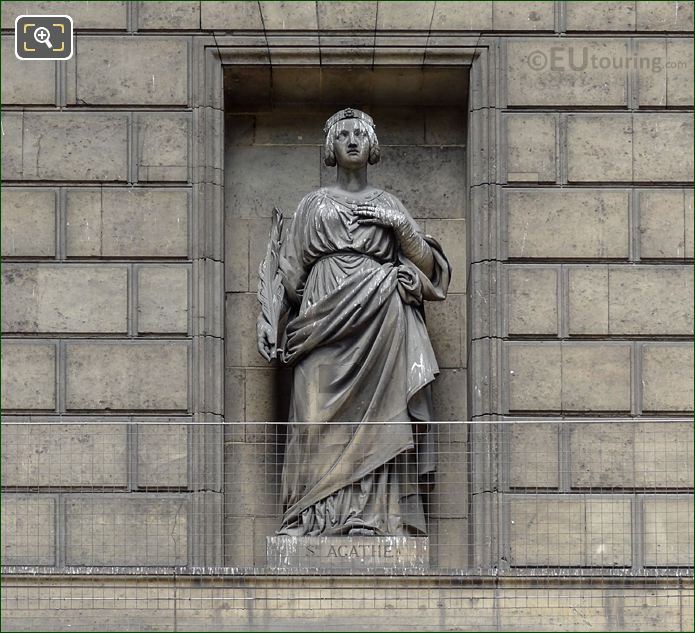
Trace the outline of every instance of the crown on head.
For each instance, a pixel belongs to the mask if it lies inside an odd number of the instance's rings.
[[[374,129],[375,125],[371,116],[360,110],[352,108],[346,108],[339,111],[333,115],[327,120],[323,130],[326,135],[331,127],[333,125],[339,121],[349,119],[358,119],[366,123]]]

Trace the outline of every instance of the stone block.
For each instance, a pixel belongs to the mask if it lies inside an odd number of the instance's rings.
[[[455,107],[432,107],[426,109],[425,116],[425,143],[436,145],[464,145],[466,141],[467,116],[463,108]]]
[[[694,522],[693,499],[692,495],[674,495],[654,496],[644,496],[644,566],[675,567],[693,567],[693,542]]]
[[[562,344],[562,408],[566,411],[631,411],[631,350],[629,345]]]
[[[307,1],[289,2],[266,2],[259,2],[263,24],[265,30],[317,30],[317,14],[316,3]]]
[[[433,105],[442,106],[450,103],[449,99],[443,97],[440,102],[435,102],[436,96],[441,96],[441,91],[436,81],[427,81],[435,76],[420,69],[408,68],[392,68],[380,66],[374,69],[373,73],[367,74],[359,71],[352,76],[341,73],[339,68],[322,73],[326,85],[322,87],[322,96],[324,101],[337,102],[349,100],[348,91],[369,95],[376,103],[387,103],[395,107],[403,108],[415,105]],[[451,86],[452,95],[459,91]],[[371,41],[365,41],[364,45],[371,46]],[[428,92],[428,82],[433,91]],[[378,127],[380,119],[376,119]],[[436,73],[437,69],[431,71]]]
[[[89,105],[186,105],[188,101],[188,45],[185,39],[167,39],[151,37],[126,38],[101,36],[76,38],[75,55],[68,66],[67,101],[72,104]]]
[[[101,190],[79,189],[67,189],[66,229],[66,250],[68,257],[99,257],[101,253]]]
[[[3,105],[53,105],[55,101],[55,83],[56,63],[51,61],[32,61],[32,73],[25,72],[27,63],[16,58],[14,50],[14,38],[10,36],[3,36],[1,45],[2,59],[2,70],[1,101]]]
[[[555,25],[553,4],[541,1],[505,3],[492,2],[493,16],[493,30],[498,31],[502,30],[519,31],[553,31]]]
[[[188,329],[188,319],[189,273],[188,266],[180,265],[169,266],[143,266],[138,269],[138,333],[186,333]]]
[[[685,257],[692,259],[694,252],[694,241],[695,221],[694,219],[693,190],[684,190],[685,208]]]
[[[280,489],[280,482],[283,460],[276,442],[271,440],[267,442],[247,443],[226,443],[225,448],[225,505],[230,509],[230,513],[237,516],[273,517],[282,516]]]
[[[263,24],[258,3],[243,1],[212,1],[208,2],[201,2],[201,28],[205,30],[263,30]]]
[[[506,126],[507,160],[507,182],[556,182],[556,117],[552,114],[510,114],[505,118]]]
[[[228,511],[225,515],[225,534],[230,536],[225,537],[224,565],[234,567],[253,567],[255,563],[254,551],[259,548],[255,542],[254,524],[256,519],[250,516],[230,516]],[[260,549],[265,550],[267,536],[274,535],[275,529],[261,537]],[[279,521],[276,526],[279,527]]]
[[[627,44],[619,39],[560,39],[509,40],[507,47],[507,105],[520,106],[627,106],[627,70],[619,64],[612,64],[607,68],[598,67],[598,59],[625,59],[627,52]]]
[[[638,103],[642,106],[666,107],[667,73],[665,66],[667,62],[667,47],[665,39],[640,38],[636,40],[637,50],[636,58],[634,63],[637,70],[638,94]]]
[[[608,334],[608,266],[584,266],[582,267],[571,267],[568,272],[569,286],[569,333],[573,335]]]
[[[303,537],[291,536],[267,536],[268,566],[274,569],[293,570],[321,569],[327,571],[339,571],[353,573],[372,573],[376,570],[390,570],[395,573],[411,571],[423,571],[429,568],[429,541],[428,537],[392,536],[378,537],[336,536]]]
[[[399,1],[383,2],[378,3],[377,21],[376,26],[377,30],[429,30],[432,19],[434,7],[434,3],[416,3],[405,1]]]
[[[561,348],[559,343],[542,345],[534,344],[513,344],[508,346],[509,394],[509,411],[537,411],[541,410],[560,411],[562,402],[561,397],[562,390],[561,373]]]
[[[2,288],[6,302],[2,315],[2,332],[123,333],[127,332],[128,274],[126,266],[84,265],[79,266],[20,264],[8,264],[2,270]]]
[[[98,257],[102,255],[102,189],[67,189],[66,198],[66,253],[68,257]]]
[[[180,181],[184,182],[189,179],[188,158],[188,145],[190,132],[188,115],[157,114],[153,115],[141,115],[139,119],[138,136],[139,151],[137,168],[138,180],[143,181]]]
[[[428,497],[430,515],[439,518],[467,518],[469,513],[468,458],[465,445],[450,442],[440,434],[437,449],[437,465],[434,480],[434,486]]]
[[[668,107],[693,106],[693,84],[692,79],[694,67],[692,38],[684,39],[667,39],[666,44],[667,57],[666,74],[666,102]]]
[[[226,68],[224,73],[225,95],[225,112],[229,114],[239,111],[244,115],[248,114],[250,109],[256,110],[263,106],[275,101],[275,92],[281,78],[286,79],[291,83],[297,80],[298,75],[307,73],[306,68],[295,69],[295,73],[291,73],[289,79],[285,72],[280,73],[277,79],[274,72],[272,78],[269,71],[234,65]],[[306,103],[306,97],[299,97],[295,91],[290,91],[293,95],[297,95],[295,99],[282,99],[281,101],[290,101]],[[314,80],[319,77],[318,69],[313,76]],[[286,97],[286,93],[281,96]],[[248,107],[253,104],[253,108]]]
[[[287,68],[282,71],[274,72],[272,77],[254,82],[250,86],[260,98],[257,103],[269,103],[269,96],[272,88],[273,103],[295,104],[300,103],[319,103],[321,100],[324,69],[316,66],[301,66],[303,67]],[[244,80],[236,82],[239,87],[244,86],[244,92],[246,88]],[[241,108],[246,111],[249,108]],[[241,74],[235,73],[236,77]]]
[[[188,346],[187,342],[137,343],[86,343],[74,342],[66,345],[66,405],[69,410],[148,410],[185,411],[188,406]]]
[[[324,136],[322,130],[324,118],[320,113],[311,112],[299,113],[288,109],[269,112],[258,112],[253,118],[253,145],[324,145]],[[235,131],[238,136],[242,131],[243,127],[238,124]]]
[[[628,196],[626,191],[619,191],[527,189],[523,190],[509,190],[507,194],[508,254],[510,258],[627,258],[629,241],[628,222]]]
[[[631,514],[631,502],[629,498],[617,495],[595,496],[586,498],[586,537],[584,565],[590,567],[629,567],[632,563],[632,538],[633,530]]]
[[[70,198],[68,198],[68,245],[84,242],[84,224],[91,224],[92,228],[98,225],[101,238],[101,257],[186,257],[188,253],[188,192],[174,189],[103,189],[99,205],[90,205],[88,209],[70,208]],[[71,238],[71,233],[77,231]]]
[[[271,217],[274,206],[278,206],[287,214],[293,214],[302,197],[319,185],[319,161],[322,161],[322,148],[307,146],[266,147],[260,146],[247,147],[236,146],[226,153],[226,182],[227,192],[225,204],[227,213],[235,217],[248,218]]]
[[[557,310],[558,292],[557,269],[532,267],[518,268],[508,268],[508,288],[507,292],[508,300],[508,334],[558,334],[558,314]]]
[[[249,226],[251,221],[226,215],[225,222],[225,292],[249,292],[249,279],[250,275],[249,256],[250,245],[249,240]],[[260,259],[266,255],[261,240],[255,248]],[[270,219],[266,221],[261,220],[268,227],[264,234],[269,233]],[[257,269],[253,273],[254,277],[258,275]]]
[[[291,375],[277,367],[246,368],[244,381],[245,389],[245,421],[253,423],[283,422],[287,420],[289,409],[289,394],[291,386]],[[248,440],[250,433],[256,432],[257,425],[248,425],[246,431]]]
[[[511,561],[513,566],[580,566],[603,567],[630,566],[631,562],[631,536],[632,532],[630,499],[620,496],[543,495],[534,497],[512,496],[509,500]]]
[[[465,218],[458,219],[428,219],[421,223],[421,228],[429,235],[435,238],[442,248],[452,268],[451,279],[449,287],[449,293],[465,293],[467,286],[467,264],[466,241],[467,236]]]
[[[685,192],[681,190],[644,190],[639,192],[639,222],[640,254],[642,259],[649,258],[659,259],[664,258],[682,259],[685,255]]]
[[[66,565],[112,565],[135,566],[188,565],[188,551],[187,538],[189,529],[187,513],[189,502],[189,495],[144,496],[141,492],[133,495],[74,495],[66,499],[65,547]]]
[[[689,594],[688,590],[680,593],[679,599],[677,607],[678,614],[677,614],[682,624],[682,628],[685,630],[689,630],[695,627],[695,609],[693,608],[695,605],[695,597]]]
[[[56,218],[55,214],[56,202],[55,190],[49,189],[15,189],[3,187],[1,195],[2,217],[2,257],[54,257],[56,249]]]
[[[225,367],[225,422],[236,423],[225,426],[226,437],[235,441],[243,441],[245,437],[245,411],[246,407],[245,398],[245,394],[246,370],[243,368]]]
[[[9,1],[2,4],[2,28],[14,28],[15,18],[19,15],[39,15],[43,14],[52,15],[68,15],[72,17],[74,30],[88,29],[119,30],[125,30],[127,26],[127,19],[126,2],[120,1],[38,1],[27,2]]]
[[[510,553],[512,566],[581,566],[584,562],[585,522],[584,518],[585,506],[582,497],[566,496],[544,495],[529,497],[510,497]]]
[[[260,312],[260,306],[255,293],[232,293],[226,295],[226,307],[225,311],[226,325],[226,367],[266,367],[267,363],[257,350],[256,320]]]
[[[224,125],[225,131],[225,146],[234,145],[253,145],[255,138],[255,130],[257,115],[238,113],[232,111],[225,113]]]
[[[201,25],[201,10],[199,1],[188,1],[164,2],[142,1],[138,6],[138,30],[195,30],[199,29]]]
[[[23,124],[24,114],[15,112],[4,112],[1,119],[2,125],[2,130],[4,135],[1,150],[1,158],[3,178],[8,180],[19,179],[23,179]]]
[[[693,411],[693,347],[690,343],[674,344],[667,344],[649,343],[642,348],[642,373],[641,382],[643,390],[642,397],[642,410],[654,412],[679,411],[686,412]]]
[[[559,458],[558,425],[548,423],[536,424],[530,423],[509,424],[508,431],[508,442],[510,454],[509,469],[509,486],[513,488],[557,488],[559,484]]]
[[[5,426],[2,435],[2,468],[4,485],[29,487],[50,486],[126,487],[128,482],[128,464],[126,426],[122,424],[81,424],[49,425],[32,423]]]
[[[249,231],[249,257],[248,288],[250,292],[256,292],[258,285],[258,272],[261,261],[265,256],[270,231],[271,223],[270,218],[256,218],[248,221]]]
[[[670,266],[636,267],[617,267],[609,269],[609,330],[611,334],[648,334],[663,335],[670,334],[693,335],[693,268]]]
[[[569,182],[604,182],[631,181],[633,177],[633,129],[632,116],[625,114],[578,114],[567,116],[567,166]]]
[[[642,182],[693,182],[693,122],[689,114],[673,113],[645,114],[634,114],[634,148],[634,180]]]
[[[187,441],[189,425],[170,423],[168,424],[142,424],[137,426],[137,484],[139,488],[160,487],[186,487],[188,482],[188,452]]]
[[[1,505],[2,541],[2,565],[56,565],[55,541],[55,498],[35,493],[27,494],[3,493],[3,501]]]
[[[359,4],[359,10],[355,4],[349,1],[335,1],[319,0],[317,4],[319,30],[341,30],[373,32],[376,28],[377,2],[369,0]]]
[[[494,609],[499,615],[499,627],[503,629],[529,631],[533,628],[539,631],[572,631],[582,627],[601,629],[609,629],[608,610],[604,605],[604,594],[599,591],[582,588],[574,590],[552,587],[538,591],[520,588],[501,588]]]
[[[430,30],[438,30],[453,31],[476,31],[491,30],[493,26],[493,15],[492,2],[477,1],[469,2],[451,1],[453,2],[435,3]]]
[[[2,344],[2,409],[33,410],[54,410],[56,405],[56,355],[54,343],[44,342],[20,342],[6,339]]]
[[[574,488],[627,488],[635,486],[635,426],[633,422],[623,423],[571,423],[569,428],[570,438],[570,485]]]
[[[32,113],[24,113],[22,132],[22,174],[15,177],[27,180],[127,181],[128,159],[128,115],[119,113],[102,114],[88,112],[80,113]],[[95,77],[101,77],[101,73],[97,71]],[[6,138],[5,143],[13,141]]]
[[[635,1],[620,1],[588,2],[571,0],[566,3],[566,17],[567,31],[618,31],[629,32],[635,30]]]
[[[267,539],[276,535],[281,523],[281,517],[233,517],[225,516],[226,533],[234,535],[226,543],[227,563],[235,566],[266,567],[267,561]]]
[[[693,422],[642,423],[635,425],[635,486],[647,488],[677,488],[688,489],[692,487],[693,475]]]
[[[452,519],[440,518],[429,522],[430,552],[430,562],[439,569],[465,569],[470,567],[469,558],[471,547],[469,532],[469,520],[465,518],[456,518]]]
[[[464,421],[468,419],[467,398],[467,372],[462,369],[442,369],[432,385],[432,392],[434,419],[438,421]]]
[[[656,1],[639,0],[636,4],[636,31],[681,31],[691,33],[693,29],[693,2],[683,0],[662,2]]]
[[[623,596],[621,602],[621,622],[630,629],[639,628],[644,630],[657,632],[665,629],[674,630],[680,628],[687,629],[684,625],[688,618],[681,604],[686,594],[669,590],[663,592],[656,590],[637,595],[633,592]]]
[[[442,368],[460,368],[466,365],[465,347],[467,338],[466,331],[466,296],[461,294],[449,294],[445,302],[428,302],[425,309],[427,327],[438,364]]]
[[[390,151],[389,146],[394,145],[421,145],[425,144],[426,125],[427,115],[430,114],[430,120],[437,124],[439,111],[444,110],[447,114],[450,110],[442,108],[433,108],[434,112],[428,112],[429,109],[411,106],[402,106],[404,107],[379,105],[368,109],[377,124],[379,142],[384,151]],[[456,138],[460,133],[460,125],[450,118],[446,119],[451,122],[452,128],[449,132],[449,138],[442,137],[436,144],[443,146],[464,144],[456,142]],[[435,129],[433,136],[440,134],[445,131]]]
[[[638,96],[640,105],[659,107],[676,107],[693,106],[693,85],[689,79],[693,72],[693,51],[691,39],[660,38],[658,39],[638,39],[638,55],[635,63],[638,70]]]

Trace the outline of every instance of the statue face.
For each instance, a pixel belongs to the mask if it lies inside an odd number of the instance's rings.
[[[367,164],[369,156],[370,144],[367,130],[362,122],[356,119],[348,119],[341,122],[337,125],[334,140],[334,151],[337,164],[343,168],[353,169],[361,167]]]

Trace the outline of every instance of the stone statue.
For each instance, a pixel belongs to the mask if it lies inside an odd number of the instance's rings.
[[[282,216],[276,211],[267,256],[260,268],[259,298],[263,309],[257,323],[258,350],[268,361],[275,357],[294,368],[287,443],[282,476],[284,515],[279,535],[306,536],[366,535],[375,536],[423,536],[427,534],[421,491],[435,469],[434,435],[427,421],[432,420],[431,384],[439,371],[425,325],[423,300],[444,301],[452,270],[438,242],[424,234],[397,197],[367,184],[367,167],[379,161],[380,151],[372,117],[351,107],[331,116],[325,124],[325,164],[337,167],[337,184],[311,192],[302,199],[287,231],[282,231]]]

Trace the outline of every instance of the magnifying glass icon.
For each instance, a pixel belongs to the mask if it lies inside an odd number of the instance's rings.
[[[50,34],[49,30],[45,27],[38,27],[34,32],[34,38],[38,43],[42,43],[46,45],[50,49],[52,49],[52,45],[50,41]]]

